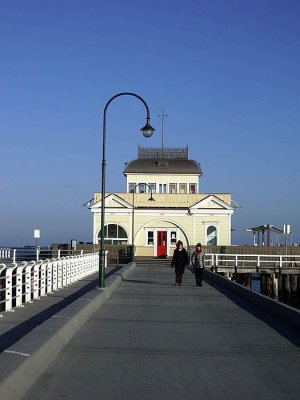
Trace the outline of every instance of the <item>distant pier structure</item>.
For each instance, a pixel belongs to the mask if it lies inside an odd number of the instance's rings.
[[[253,233],[253,246],[266,246],[264,245],[270,246],[271,244],[271,232],[273,232],[277,234],[284,234],[284,230],[276,227],[274,225],[268,224],[264,224],[266,225],[262,225],[247,229],[245,230]]]

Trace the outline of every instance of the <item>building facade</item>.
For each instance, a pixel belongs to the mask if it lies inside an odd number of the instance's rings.
[[[138,158],[127,163],[123,172],[126,179],[126,193],[106,193],[105,202],[105,242],[111,244],[135,244],[135,256],[145,256],[160,257],[172,255],[177,241],[180,240],[188,247],[199,242],[205,245],[231,245],[231,219],[234,209],[231,204],[231,195],[227,193],[209,194],[200,193],[199,183],[202,172],[199,162],[188,159],[188,148],[170,148],[166,149],[150,148],[138,148]],[[93,242],[98,243],[100,238],[101,216],[101,193],[94,193],[94,203],[90,208],[93,215]]]

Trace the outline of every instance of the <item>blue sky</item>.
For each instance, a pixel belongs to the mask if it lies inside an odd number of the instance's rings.
[[[233,244],[251,243],[250,233],[244,233],[245,228],[269,223],[279,227],[291,223],[295,243],[300,241],[299,190],[300,62],[300,0],[153,0],[98,0],[2,0],[0,10],[0,134],[1,138],[0,201],[0,245],[34,245],[33,228],[41,228],[41,244],[92,240],[92,216],[82,204],[92,197],[94,191],[100,191],[101,173],[102,119],[103,109],[108,99],[118,92],[128,91],[136,93],[145,99],[151,109],[151,122],[157,129],[154,137],[147,140],[138,131],[145,122],[145,111],[142,104],[132,97],[120,98],[110,105],[107,116],[107,191],[125,191],[124,163],[137,157],[137,146],[161,146],[159,110],[164,107],[168,115],[165,121],[165,145],[172,147],[189,145],[189,156],[201,163],[204,174],[200,181],[200,192],[205,193],[229,192],[240,206],[233,218]]]

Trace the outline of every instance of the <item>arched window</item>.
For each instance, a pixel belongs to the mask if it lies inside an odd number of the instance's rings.
[[[207,245],[217,245],[217,230],[215,226],[209,226],[207,229]]]
[[[122,226],[115,224],[109,224],[104,227],[104,243],[107,244],[127,244],[128,240],[128,238],[127,234],[125,230]],[[101,235],[101,231],[99,231],[98,237],[98,241],[100,244]]]

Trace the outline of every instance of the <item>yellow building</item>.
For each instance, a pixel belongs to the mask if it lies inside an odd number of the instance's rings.
[[[116,244],[135,244],[135,256],[152,256],[156,257],[172,255],[177,241],[181,240],[185,246],[190,246],[200,242],[204,245],[231,245],[231,219],[234,209],[231,204],[231,194],[207,194],[199,193],[199,181],[202,174],[201,168],[198,162],[188,159],[188,148],[138,148],[138,159],[126,163],[124,173],[126,179],[127,193],[106,193],[105,202],[105,243]],[[94,193],[94,204],[90,207],[93,214],[93,242],[98,243],[100,237],[101,217],[101,193]]]

